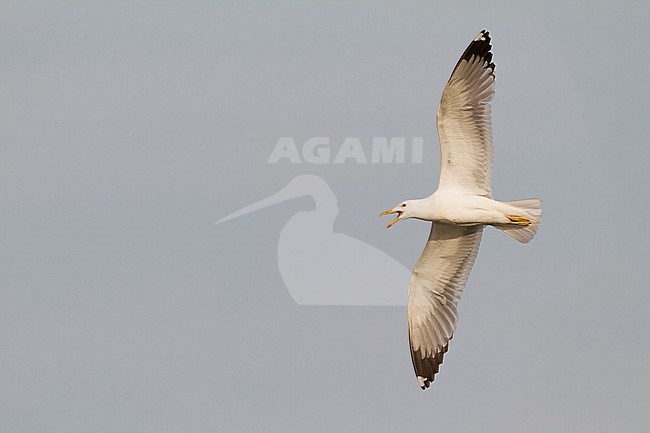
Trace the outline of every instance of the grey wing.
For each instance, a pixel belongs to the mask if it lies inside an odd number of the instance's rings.
[[[408,317],[410,347],[413,364],[418,381],[422,389],[428,388],[439,368],[454,332],[458,318],[457,305],[477,255],[484,226],[459,226],[434,222],[425,248],[413,271],[409,286]]]
[[[444,90],[437,112],[437,125],[441,150],[441,164],[439,188],[448,188],[461,189],[477,195],[491,196],[491,184],[493,153],[491,115],[490,102],[494,95],[495,79],[489,32],[484,30],[471,42],[457,64]]]

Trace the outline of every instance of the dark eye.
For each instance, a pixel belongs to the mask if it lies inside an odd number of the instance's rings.
[[[406,204],[401,204],[401,207],[406,207]]]

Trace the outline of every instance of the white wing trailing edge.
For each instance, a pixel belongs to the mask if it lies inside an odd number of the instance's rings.
[[[408,320],[411,355],[416,375],[422,389],[428,388],[443,361],[443,356],[454,333],[458,319],[457,306],[478,252],[484,225],[479,225],[466,227],[433,222],[429,238],[424,250],[413,271],[409,286]]]
[[[484,30],[471,42],[459,60],[444,90],[437,112],[437,125],[441,151],[441,165],[439,190],[448,189],[461,190],[469,193],[488,197],[492,197],[491,184],[493,153],[490,100],[494,97],[495,79],[489,32]]]

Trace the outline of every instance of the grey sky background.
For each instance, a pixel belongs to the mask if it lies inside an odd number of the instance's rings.
[[[408,431],[483,432],[641,432],[650,426],[650,339],[648,257],[649,66],[647,2],[251,2],[22,2],[3,2],[0,11],[0,432],[385,432]],[[305,196],[215,227],[215,220],[279,190],[300,173],[324,177],[337,195],[339,212],[334,229],[379,248],[410,268],[419,257],[429,226],[410,220],[387,230],[376,214],[406,198],[422,197],[434,191],[439,170],[434,114],[444,84],[467,43],[482,28],[491,30],[498,85],[493,108],[495,153],[494,188],[496,198],[506,200],[538,196],[544,200],[544,225],[535,240],[525,247],[489,228],[460,306],[461,320],[439,376],[428,392],[418,389],[409,358],[404,307],[303,307],[292,302],[279,275],[276,257],[279,232],[292,215],[315,205]],[[334,152],[346,136],[358,136],[369,152],[372,136],[425,137],[424,164],[266,164],[279,137],[292,136],[299,143],[314,135],[330,137]],[[382,283],[368,274],[368,288]]]

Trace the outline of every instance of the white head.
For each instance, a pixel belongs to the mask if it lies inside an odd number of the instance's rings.
[[[388,214],[392,214],[397,213],[397,215],[386,227],[389,228],[399,221],[410,218],[419,218],[419,202],[422,200],[406,200],[403,201],[392,209],[386,210],[380,213],[380,217]]]

